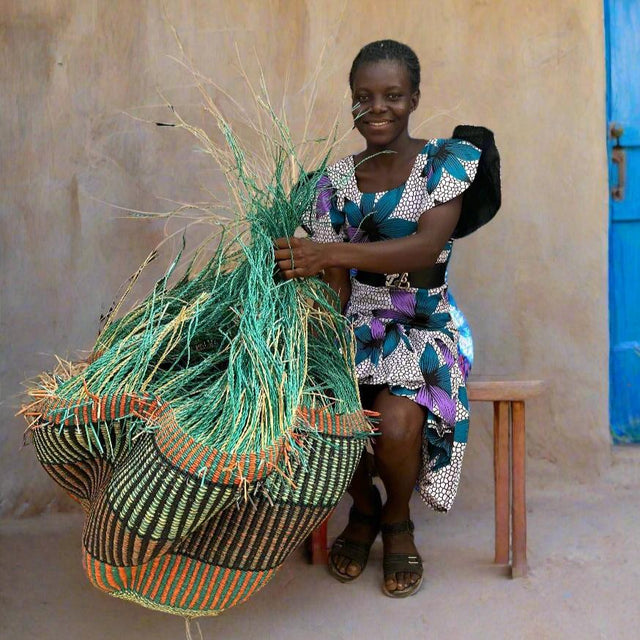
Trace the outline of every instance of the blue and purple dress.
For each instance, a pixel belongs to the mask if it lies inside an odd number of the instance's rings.
[[[352,291],[345,312],[351,322],[357,343],[356,368],[360,385],[386,385],[392,394],[409,398],[427,409],[422,446],[422,462],[418,482],[419,493],[427,505],[438,511],[448,511],[456,495],[468,433],[469,413],[465,382],[470,360],[460,349],[459,311],[451,305],[446,283],[436,288],[426,289],[405,286],[404,274],[384,274],[383,283],[376,287],[352,277]],[[361,193],[357,186],[353,156],[349,156],[329,166],[319,182],[316,214],[311,225],[311,238],[318,242],[372,242],[408,236],[416,232],[419,219],[435,207],[463,193],[471,184],[476,174],[481,151],[469,142],[457,139],[431,139],[417,156],[407,181],[395,189],[376,193]],[[446,268],[454,244],[451,238],[441,251],[436,263]]]

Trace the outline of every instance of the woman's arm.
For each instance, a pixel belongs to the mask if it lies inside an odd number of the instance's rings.
[[[351,283],[348,269],[336,268],[326,268],[324,271],[323,279],[336,293],[339,297],[340,301],[340,310],[344,312],[351,293]]]
[[[397,273],[415,271],[433,266],[456,226],[460,215],[462,199],[462,194],[445,203],[433,208],[422,214],[418,223],[417,231],[409,237],[369,243],[316,243],[308,239],[292,238],[281,238],[276,241],[275,258],[285,278],[309,277],[331,268],[345,269],[356,268],[363,271],[378,273]]]

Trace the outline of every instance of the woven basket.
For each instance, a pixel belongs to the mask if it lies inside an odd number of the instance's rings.
[[[236,456],[203,446],[178,429],[170,408],[153,399],[128,398],[96,400],[92,405],[70,410],[51,401],[47,408],[49,421],[30,428],[38,458],[51,477],[83,505],[86,515],[83,537],[83,564],[92,583],[104,592],[152,608],[190,617],[213,615],[241,602],[266,583],[291,552],[327,517],[344,493],[359,460],[370,425],[363,412],[335,416],[326,411],[300,409],[298,426],[291,435],[304,454],[292,454],[286,439],[258,455]],[[137,415],[153,421],[158,427],[131,440],[126,416]]]
[[[103,560],[121,565],[139,565],[164,552],[238,497],[244,486],[264,480],[275,467],[287,444],[285,438],[257,454],[235,455],[199,443],[178,428],[171,408],[156,399],[127,395],[119,397],[90,399],[87,403],[70,408],[62,400],[48,399],[38,409],[44,420],[31,428],[38,458],[45,469],[69,494],[81,503],[87,514],[84,545],[89,549],[101,549]],[[132,427],[133,420],[142,420],[150,427],[147,432]]]

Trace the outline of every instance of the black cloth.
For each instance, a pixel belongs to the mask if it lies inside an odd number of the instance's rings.
[[[495,144],[493,132],[483,126],[459,125],[454,128],[452,137],[470,142],[481,150],[481,155],[476,176],[469,188],[463,194],[461,215],[458,223],[453,233],[453,238],[461,238],[470,234],[488,222],[494,217],[501,205],[500,155]]]

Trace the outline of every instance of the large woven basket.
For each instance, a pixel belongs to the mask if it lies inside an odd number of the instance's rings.
[[[83,562],[91,583],[107,593],[156,609],[191,617],[216,614],[245,600],[272,577],[275,571],[308,534],[324,520],[343,495],[361,455],[370,424],[362,411],[344,416],[302,407],[295,430],[288,436],[296,440],[295,455],[287,438],[256,454],[236,456],[200,444],[180,430],[169,407],[151,398],[124,397],[97,399],[82,407],[69,408],[51,399],[39,410],[50,418],[30,428],[39,461],[54,480],[83,505],[86,517],[83,535]],[[132,415],[145,418],[155,427],[132,438],[128,422]]]

